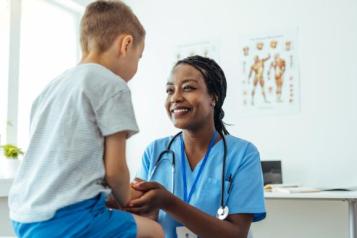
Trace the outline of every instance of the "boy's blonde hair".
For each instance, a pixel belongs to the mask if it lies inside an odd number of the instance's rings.
[[[134,39],[134,45],[137,45],[145,37],[145,31],[142,25],[136,16],[126,4],[118,0],[98,0],[88,5],[81,20],[80,41],[83,55],[88,54],[90,50],[94,50],[100,53],[105,51],[110,47],[117,36],[124,33],[132,35]]]

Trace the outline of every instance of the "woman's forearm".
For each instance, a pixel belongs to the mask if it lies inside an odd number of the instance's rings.
[[[246,238],[249,230],[253,215],[251,214],[232,214],[228,216],[226,220],[222,221],[186,203],[168,191],[160,184],[156,182],[142,182],[134,185],[134,188],[144,192],[143,196],[133,201],[129,204],[128,211],[136,213],[147,213],[157,209],[161,209],[168,213],[177,221],[181,223],[200,237],[205,238],[214,238],[218,237],[233,238]]]
[[[242,228],[238,225],[226,220],[223,221],[211,216],[192,206],[184,202],[178,198],[174,196],[170,200],[163,209],[173,217],[174,219],[183,224],[189,229],[200,237],[205,238],[214,238],[218,237],[235,238],[246,238],[248,233],[249,225],[247,229]]]

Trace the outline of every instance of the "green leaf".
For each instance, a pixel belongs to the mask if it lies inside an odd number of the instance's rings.
[[[1,148],[3,148],[5,157],[10,159],[14,159],[18,158],[19,155],[23,155],[24,154],[22,150],[18,147],[14,145],[10,144],[6,144],[1,146],[0,147]]]

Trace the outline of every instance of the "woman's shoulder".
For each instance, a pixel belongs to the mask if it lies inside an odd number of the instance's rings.
[[[225,137],[227,141],[228,142],[234,144],[250,145],[254,146],[254,144],[250,141],[246,139],[244,139],[240,137],[229,134],[230,135],[226,135]]]
[[[172,134],[171,136],[167,136],[159,138],[156,139],[151,142],[147,147],[147,149],[155,149],[160,148],[158,149],[166,148],[170,142],[173,138],[174,137]]]
[[[232,135],[227,135],[225,136],[227,143],[228,146],[232,146],[232,148],[236,148],[240,150],[243,149],[247,152],[253,152],[258,151],[257,147],[251,141]]]
[[[230,135],[227,135],[226,137],[228,153],[227,154],[230,162],[231,162],[230,166],[232,167],[232,170],[240,168],[248,168],[250,167],[246,165],[257,164],[259,164],[260,158],[260,154],[256,146],[251,142],[245,139]]]

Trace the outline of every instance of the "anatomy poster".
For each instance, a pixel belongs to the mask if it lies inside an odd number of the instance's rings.
[[[239,53],[240,57],[239,78],[240,104],[239,108],[246,112],[250,112],[259,113],[263,112],[274,113],[291,113],[299,111],[299,99],[300,101],[298,66],[296,31],[292,31],[279,34],[264,35],[252,37],[248,37],[243,43]]]

